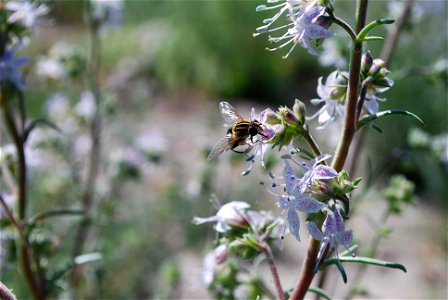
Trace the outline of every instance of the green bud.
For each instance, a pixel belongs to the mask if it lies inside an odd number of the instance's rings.
[[[304,103],[297,99],[296,99],[293,107],[293,111],[299,120],[301,124],[303,124],[305,123],[306,107]]]
[[[370,69],[372,67],[373,61],[373,57],[371,56],[370,51],[369,51],[364,54],[363,54],[361,62],[361,71],[364,76],[367,77]]]

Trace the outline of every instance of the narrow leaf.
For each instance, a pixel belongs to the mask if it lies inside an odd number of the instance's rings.
[[[349,247],[349,249],[350,251],[345,250],[345,251],[340,254],[341,257],[346,256],[352,257],[350,253],[354,253],[358,248],[358,244],[355,244]]]
[[[81,255],[78,256],[74,258],[74,263],[77,265],[79,265],[91,262],[102,259],[102,254],[99,252],[92,252],[94,253],[89,253]]]
[[[35,119],[27,126],[23,133],[23,140],[26,141],[32,131],[33,130],[38,126],[39,126],[43,125],[53,129],[59,132],[61,132],[61,130],[53,123],[47,120],[43,119]]]
[[[382,111],[372,115],[367,115],[363,117],[358,121],[357,128],[358,129],[365,125],[369,124],[372,121],[382,117],[397,114],[406,115],[412,117],[418,121],[424,126],[425,125],[422,119],[413,113],[410,112],[406,110],[398,109],[392,109],[388,110]]]
[[[364,257],[358,257],[344,256],[339,258],[340,262],[347,262],[360,263],[373,265],[390,268],[399,269],[405,272],[407,272],[405,267],[403,265],[382,260],[372,258]],[[319,268],[319,269],[323,269],[329,266],[329,265],[336,264],[338,263],[338,258],[334,257],[328,259],[323,262]]]
[[[308,290],[308,291],[316,294],[322,297],[327,300],[332,300],[332,299],[323,289],[316,287],[310,287]]]
[[[383,41],[384,39],[383,37],[377,36],[368,36],[364,38],[364,41]]]
[[[39,213],[30,218],[28,223],[33,224],[40,220],[52,217],[66,216],[77,215],[84,215],[86,211],[82,210],[50,210],[52,211],[48,211],[40,213]]]
[[[361,30],[356,38],[356,41],[361,43],[366,40],[365,39],[368,33],[372,30],[378,26],[385,24],[390,24],[394,22],[394,20],[383,19],[379,19],[372,22],[367,25]]]

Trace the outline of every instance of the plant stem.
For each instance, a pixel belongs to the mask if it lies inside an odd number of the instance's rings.
[[[8,218],[14,225],[20,233],[22,231],[22,227],[18,221],[17,221],[12,212],[6,203],[6,202],[1,194],[0,195],[0,202],[3,208],[6,213]]]
[[[302,135],[309,146],[312,152],[316,157],[321,155],[322,154],[317,144],[309,132],[308,131]],[[322,161],[322,164],[325,164],[325,161]]]
[[[82,201],[83,209],[86,213],[86,217],[79,225],[75,239],[75,244],[72,256],[74,258],[82,253],[91,227],[91,210],[93,205],[97,179],[100,167],[101,149],[101,119],[100,106],[101,98],[99,86],[99,73],[101,62],[101,47],[99,33],[100,25],[100,21],[94,18],[90,2],[86,1],[88,20],[90,35],[90,57],[88,73],[88,84],[94,98],[95,104],[95,109],[93,118],[90,124],[90,132],[91,148],[89,158],[88,171],[85,183],[85,188],[82,197]],[[78,267],[73,270],[71,281],[72,290],[76,289],[80,276],[80,271]]]
[[[15,146],[18,158],[18,208],[19,212],[18,214],[19,222],[26,222],[27,193],[27,176],[26,161],[24,149],[25,146],[13,118],[10,113],[8,106],[6,88],[2,86],[1,93],[1,106],[7,128]],[[31,265],[30,252],[31,250],[29,246],[27,237],[22,234],[23,230],[20,230],[20,249],[21,265],[23,274],[31,292],[33,299],[40,300],[45,298],[34,276]]]
[[[274,282],[277,294],[277,299],[281,300],[285,300],[282,287],[281,284],[273,255],[271,250],[269,246],[265,245],[263,248],[263,252],[264,252],[268,260],[269,265]]]
[[[358,98],[359,88],[360,74],[362,51],[362,42],[354,42],[351,54],[349,82],[347,93],[347,101],[345,115],[346,116],[342,132],[332,164],[332,166],[337,172],[341,171],[343,167],[348,154],[349,148],[356,129],[356,106]],[[310,241],[299,279],[294,289],[290,299],[303,299],[314,277],[314,269],[318,252],[321,243],[311,238]],[[358,0],[356,11],[356,33],[359,33],[365,25],[367,12],[368,0]]]
[[[343,128],[332,164],[332,167],[337,171],[341,171],[345,163],[356,128],[356,105],[358,100],[362,49],[362,42],[354,42],[351,54],[349,80],[347,92],[347,101],[345,113],[345,119]],[[367,12],[368,0],[358,0],[356,14],[356,32],[358,33],[361,31],[365,24]]]
[[[333,22],[343,28],[348,34],[353,42],[356,40],[356,34],[353,30],[349,24],[348,24],[343,20],[333,15],[331,15]]]

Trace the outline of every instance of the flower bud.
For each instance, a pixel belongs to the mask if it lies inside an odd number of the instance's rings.
[[[372,76],[374,79],[377,75],[379,71],[380,72],[384,67],[385,70],[385,63],[382,59],[376,58],[378,59],[374,59],[368,75]]]
[[[373,58],[370,53],[369,51],[364,54],[363,54],[361,62],[361,71],[364,76],[367,77],[370,69],[372,66],[373,62]]]
[[[281,121],[278,115],[273,111],[269,108],[266,109],[260,113],[260,120],[258,120],[262,123],[266,123],[271,125],[280,124],[281,122]]]
[[[292,110],[285,106],[286,107],[280,107],[278,111],[279,114],[282,119],[287,123],[294,126],[302,123],[296,115]]]
[[[293,111],[294,113],[302,124],[305,123],[306,107],[304,103],[297,99],[296,99],[293,107]]]

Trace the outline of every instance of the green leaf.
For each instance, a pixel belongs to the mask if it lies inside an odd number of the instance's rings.
[[[383,37],[377,36],[368,36],[364,38],[364,41],[383,41],[384,39]]]
[[[74,263],[75,265],[79,265],[92,262],[94,261],[101,260],[102,258],[102,254],[99,252],[91,252],[93,253],[89,253],[81,255],[80,255],[74,258]]]
[[[25,142],[28,138],[31,132],[38,126],[43,125],[51,128],[59,132],[61,132],[61,130],[53,123],[47,120],[43,119],[35,119],[27,126],[23,133],[23,141]]]
[[[69,273],[75,266],[91,262],[102,259],[102,254],[99,252],[92,252],[94,253],[89,253],[81,255],[78,256],[74,258],[74,260],[66,263],[65,266],[60,269],[52,274],[49,279],[49,282],[53,284],[55,283]]]
[[[86,211],[82,210],[71,210],[65,209],[67,210],[53,210],[40,213],[38,213],[32,217],[30,218],[28,223],[33,224],[40,220],[52,217],[66,216],[77,215],[84,215]]]
[[[388,110],[382,111],[372,115],[367,115],[363,117],[358,121],[357,125],[357,129],[359,129],[363,126],[366,125],[370,125],[372,121],[382,117],[397,114],[406,115],[412,117],[418,121],[424,126],[425,125],[422,119],[416,115],[406,110],[398,109],[392,109]]]
[[[390,24],[394,22],[394,20],[383,19],[379,19],[370,23],[363,28],[359,33],[356,38],[357,43],[361,43],[365,41],[366,39],[367,34],[372,30],[378,26],[385,24]]]
[[[351,258],[350,251],[352,253],[354,253],[358,248],[358,244],[353,244],[353,245],[349,247],[350,253],[349,251],[346,250],[340,254],[341,257],[346,256],[350,256]]]
[[[324,299],[331,300],[333,299],[322,289],[317,287],[309,287],[308,291],[311,292],[312,292],[324,298]]]
[[[377,259],[365,257],[356,257],[344,256],[339,258],[336,257],[330,258],[326,260],[321,264],[319,268],[320,270],[325,268],[333,264],[338,264],[338,261],[343,262],[347,262],[360,263],[373,265],[390,268],[399,269],[405,272],[406,273],[407,272],[406,268],[402,265],[397,263],[394,263]]]

